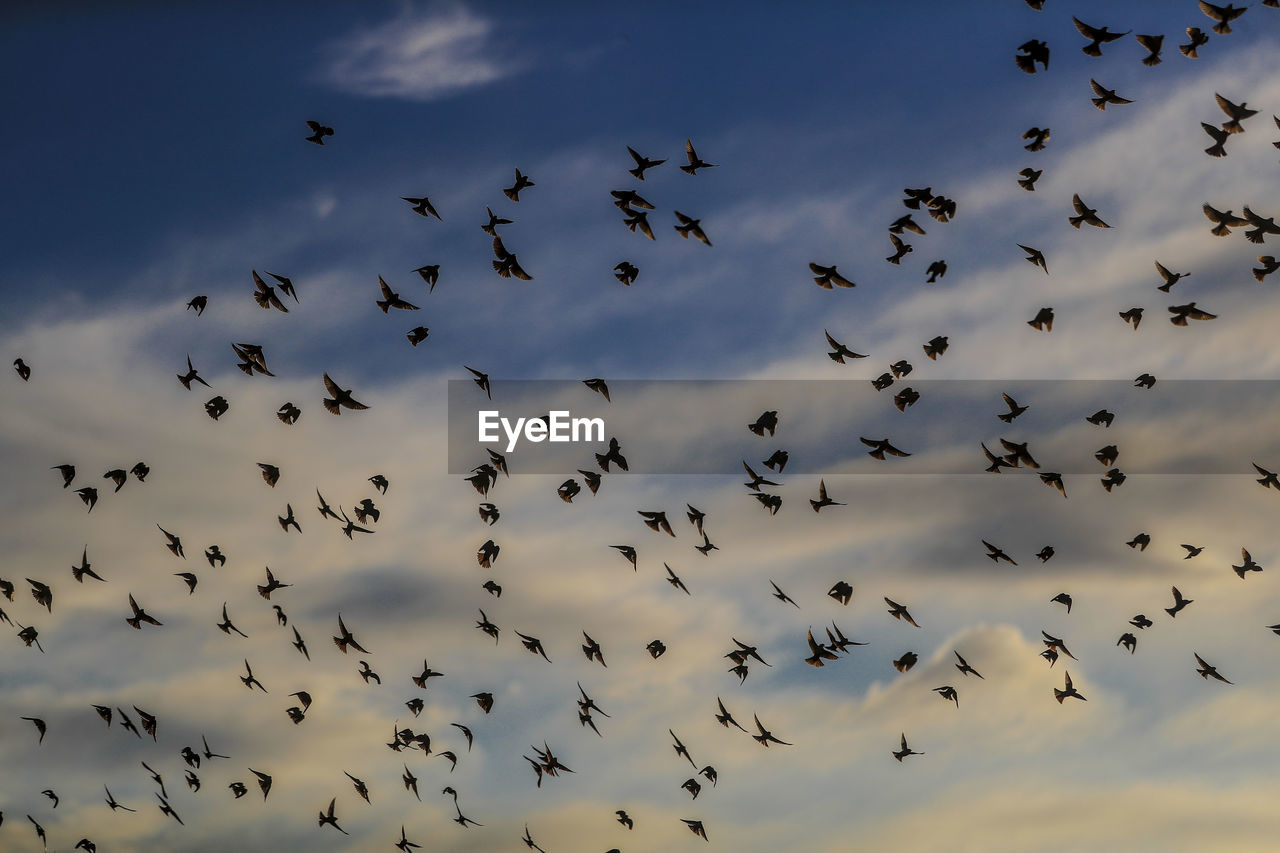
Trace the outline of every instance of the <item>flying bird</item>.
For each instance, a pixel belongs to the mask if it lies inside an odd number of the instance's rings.
[[[326,372],[323,376],[323,382],[330,396],[321,400],[324,406],[331,414],[340,415],[342,408],[357,410],[369,409],[368,406],[355,400],[352,395],[353,391],[349,389],[342,389],[337,383],[332,380]]]
[[[718,164],[713,164],[703,161],[697,154],[690,140],[687,138],[685,150],[688,164],[679,167],[682,172],[691,175],[696,175],[698,169],[703,168],[714,168]]]
[[[1179,45],[1179,51],[1189,58],[1194,59],[1198,58],[1198,49],[1209,42],[1210,37],[1197,27],[1188,27],[1185,31],[1189,40],[1187,44],[1183,44]]]
[[[402,197],[402,200],[410,203],[414,212],[424,217],[428,217],[433,216],[439,220],[442,219],[430,201],[429,197]]]
[[[306,137],[306,141],[323,146],[325,137],[334,136],[334,129],[323,125],[319,122],[312,120],[307,120],[306,125],[313,135]]]
[[[1090,98],[1097,109],[1105,111],[1107,104],[1117,105],[1121,105],[1133,103],[1132,100],[1126,99],[1117,95],[1115,89],[1107,89],[1095,80],[1091,79],[1090,83],[1096,97]]]
[[[639,180],[644,180],[644,173],[649,169],[665,163],[666,159],[661,159],[655,160],[642,156],[628,145],[627,150],[635,162],[635,167],[629,170],[629,173]]]
[[[1164,36],[1162,35],[1137,34],[1135,37],[1141,47],[1148,51],[1148,55],[1142,59],[1144,65],[1151,67],[1161,64],[1162,60],[1160,55],[1162,51]]]
[[[502,189],[504,195],[513,202],[519,202],[519,193],[524,189],[537,185],[525,175],[517,168],[515,170],[515,181],[512,187]]]
[[[1203,13],[1216,22],[1212,29],[1217,34],[1228,34],[1233,31],[1229,23],[1244,14],[1249,6],[1239,7],[1229,4],[1225,7],[1209,3],[1204,0],[1199,0],[1198,6]]]
[[[1091,57],[1102,57],[1101,45],[1121,38],[1129,34],[1131,30],[1121,33],[1110,32],[1108,27],[1096,28],[1082,22],[1077,18],[1071,18],[1081,35],[1090,40],[1090,43],[1082,48],[1082,52]]]

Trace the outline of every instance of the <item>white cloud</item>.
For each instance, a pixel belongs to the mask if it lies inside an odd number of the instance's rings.
[[[495,81],[511,73],[515,67],[507,58],[497,56],[490,37],[493,29],[492,22],[459,6],[428,16],[421,16],[410,10],[382,24],[355,32],[328,45],[324,50],[329,58],[321,73],[322,79],[344,92],[372,97],[388,97],[422,101],[436,100]]]

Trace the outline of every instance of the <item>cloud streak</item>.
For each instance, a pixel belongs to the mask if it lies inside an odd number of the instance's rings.
[[[342,36],[322,49],[327,58],[319,73],[320,79],[340,91],[366,97],[429,101],[445,98],[494,82],[515,72],[517,64],[498,54],[492,39],[493,22],[459,5],[428,15],[419,14],[410,7],[395,19]]]

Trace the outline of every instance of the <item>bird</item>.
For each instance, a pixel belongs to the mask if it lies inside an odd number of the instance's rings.
[[[1101,45],[1121,38],[1133,31],[1127,31],[1123,33],[1111,33],[1108,27],[1096,28],[1082,22],[1076,17],[1071,18],[1081,35],[1090,40],[1090,43],[1082,48],[1082,52],[1091,57],[1102,57]]]
[[[254,300],[263,310],[269,310],[274,307],[280,312],[287,313],[289,309],[285,306],[276,293],[274,286],[266,284],[264,280],[257,274],[256,270],[252,270],[251,274],[255,285]]]
[[[834,660],[838,660],[838,655],[833,651],[818,643],[814,640],[811,627],[807,634],[807,642],[811,655],[804,660],[807,664],[814,667],[823,667],[825,661]]]
[[[91,566],[87,559],[87,545],[82,552],[82,559],[80,565],[71,567],[74,579],[78,582],[83,583],[83,579],[87,576],[100,581],[105,581],[102,577],[92,570]]]
[[[1190,42],[1178,46],[1181,53],[1189,58],[1194,59],[1198,58],[1197,50],[1209,41],[1210,37],[1197,27],[1187,27],[1185,31]]]
[[[673,227],[683,237],[687,239],[691,235],[708,246],[712,246],[711,241],[707,237],[700,224],[700,219],[694,219],[678,211],[673,211],[679,223]]]
[[[98,493],[95,487],[83,487],[75,491],[82,501],[88,508],[87,512],[91,512],[96,504],[98,497]]]
[[[1109,228],[1110,226],[1098,217],[1096,209],[1088,207],[1080,198],[1077,193],[1073,198],[1072,202],[1077,215],[1068,218],[1070,223],[1078,231],[1082,223],[1101,228]]]
[[[190,390],[192,381],[198,382],[207,387],[211,387],[207,381],[200,377],[197,370],[193,366],[189,353],[187,356],[187,365],[188,371],[184,374],[177,374],[177,377],[185,389]]]
[[[1008,411],[997,415],[998,419],[1006,423],[1010,423],[1019,416],[1028,410],[1030,406],[1019,405],[1016,400],[1006,393],[1002,393],[1002,398],[1008,408]]]
[[[982,675],[968,664],[964,657],[961,656],[958,651],[952,651],[958,661],[954,664],[959,671],[967,677],[971,674],[981,679],[985,680]]]
[[[1050,128],[1031,127],[1020,136],[1024,140],[1029,140],[1028,144],[1023,147],[1031,152],[1042,151],[1050,137]]]
[[[378,279],[381,293],[383,298],[374,302],[384,314],[388,314],[390,307],[402,310],[420,310],[418,306],[411,304],[390,288],[390,287],[380,275]]]
[[[1176,326],[1186,327],[1189,320],[1214,320],[1218,315],[1212,314],[1197,307],[1195,301],[1184,305],[1174,306],[1169,306],[1168,310],[1175,316],[1170,317],[1170,322]]]
[[[1084,701],[1088,701],[1074,686],[1071,678],[1069,672],[1064,672],[1065,682],[1065,689],[1061,690],[1054,688],[1054,696],[1061,705],[1065,698],[1073,697]]]
[[[45,720],[39,718],[22,716],[21,719],[32,723],[38,732],[39,734],[38,744],[42,744],[47,731],[47,725]]]
[[[129,598],[129,603],[134,616],[127,617],[125,621],[131,626],[137,630],[141,630],[141,624],[145,623],[160,627],[164,624],[148,614],[143,609],[138,606],[134,598],[130,593]]]
[[[424,217],[428,217],[433,216],[439,220],[442,219],[430,201],[429,197],[402,197],[403,200],[411,204],[413,211]]]
[[[622,223],[634,234],[637,229],[651,240],[656,240],[655,236],[649,223],[647,218],[647,214],[645,210],[634,210],[628,207],[623,208],[626,214]]]
[[[1182,544],[1181,547],[1187,551],[1184,559],[1190,559],[1199,555],[1204,549],[1202,546],[1197,546],[1186,544]]]
[[[1248,7],[1234,7],[1231,3],[1224,7],[1209,3],[1204,0],[1199,0],[1198,6],[1205,15],[1217,22],[1212,28],[1215,33],[1228,34],[1233,31],[1229,23],[1244,14]]]
[[[325,126],[318,122],[313,120],[307,120],[306,125],[313,135],[306,137],[306,141],[323,146],[325,137],[334,136],[334,129],[330,127]]]
[[[888,439],[869,439],[865,437],[859,437],[860,442],[873,449],[866,453],[873,458],[884,462],[886,454],[902,458],[911,456],[912,454],[901,450],[892,445]]]
[[[1054,313],[1052,307],[1044,307],[1039,310],[1033,319],[1027,322],[1027,324],[1037,330],[1048,332],[1052,330],[1052,326],[1054,319]]]
[[[1036,70],[1035,65],[1039,62],[1046,71],[1049,65],[1050,51],[1046,42],[1036,39],[1032,39],[1019,46],[1018,50],[1022,55],[1015,56],[1015,62],[1018,68],[1029,74],[1034,74]]]
[[[1149,535],[1145,533],[1141,533],[1136,535],[1133,539],[1126,543],[1129,547],[1138,549],[1144,551],[1149,544],[1151,540]]]
[[[295,304],[300,302],[297,295],[296,288],[291,279],[288,277],[273,273],[265,273],[275,279],[279,284],[281,291],[295,300]]]
[[[625,810],[616,810],[615,813],[617,816],[617,821],[629,830],[634,829],[634,822]]]
[[[1066,608],[1068,613],[1070,613],[1073,601],[1071,596],[1067,593],[1063,592],[1056,595],[1051,599],[1051,603],[1058,603],[1063,604]]]
[[[486,212],[488,216],[488,222],[482,226],[482,230],[491,237],[497,237],[497,226],[514,223],[508,219],[499,217],[488,207],[486,207]]]
[[[519,264],[517,255],[507,249],[501,237],[493,237],[493,250],[495,258],[492,262],[493,269],[503,278],[509,278],[514,277],[520,280],[529,281],[533,279]]]
[[[917,752],[909,748],[905,733],[901,733],[900,749],[891,753],[900,764],[905,757],[912,755],[923,755],[923,752]]]
[[[1218,158],[1227,156],[1225,144],[1231,132],[1201,121],[1201,128],[1210,136],[1213,141],[1212,145],[1204,150],[1207,155]]]
[[[1031,263],[1041,268],[1048,275],[1047,263],[1044,255],[1042,251],[1022,244],[1017,244],[1020,249],[1027,253],[1026,260]]]
[[[1254,243],[1260,244],[1265,242],[1266,235],[1280,235],[1280,227],[1276,223],[1273,217],[1263,217],[1255,213],[1246,204],[1243,208],[1244,217],[1253,228],[1245,232],[1246,239]]]
[[[696,175],[699,168],[714,168],[718,164],[713,164],[703,161],[697,154],[691,142],[691,140],[687,139],[685,149],[688,164],[679,167],[682,172],[691,175]]]
[[[649,169],[665,163],[666,159],[662,159],[654,160],[641,155],[628,145],[627,150],[635,162],[635,167],[627,171],[632,175],[639,180],[644,180],[644,173]]]
[[[350,835],[339,826],[334,811],[335,809],[336,797],[331,800],[327,812],[322,811],[318,813],[318,826],[322,827],[328,824],[345,835]]]
[[[680,819],[690,830],[693,834],[709,841],[703,822],[700,820],[684,819]]]
[[[810,499],[810,503],[815,513],[819,513],[822,508],[830,506],[844,506],[845,504],[841,502],[837,502],[829,498],[825,486],[825,480],[821,479],[819,486],[819,495],[817,500]]]
[[[1132,100],[1126,99],[1117,95],[1115,89],[1108,89],[1100,84],[1095,80],[1091,79],[1090,83],[1096,97],[1090,98],[1095,107],[1100,110],[1105,111],[1107,104],[1117,105],[1132,104]]]
[[[620,445],[616,437],[610,437],[608,451],[602,455],[598,453],[594,454],[598,467],[605,472],[610,472],[610,464],[616,464],[618,468],[625,472],[629,470],[628,462],[621,452]]]
[[[31,369],[22,358],[16,358],[13,363],[14,368],[19,377],[25,382],[29,381],[31,374]]]
[[[278,410],[276,414],[278,419],[287,425],[291,425],[296,423],[301,414],[301,409],[294,405],[292,402],[286,401]]]
[[[323,376],[324,385],[331,396],[322,400],[324,406],[331,414],[340,415],[342,407],[353,410],[364,410],[370,408],[352,397],[353,391],[348,389],[344,390],[328,376],[327,371]]]
[[[764,727],[757,716],[753,714],[753,720],[758,731],[757,735],[750,736],[763,746],[768,747],[772,742],[781,745],[794,745],[789,742],[782,741],[776,737]]]
[[[359,644],[352,633],[346,627],[340,613],[338,615],[338,625],[339,635],[332,638],[338,649],[345,655],[349,647],[366,654],[371,654],[368,650]]]
[[[958,709],[958,693],[954,687],[950,685],[945,685],[931,689],[946,701],[953,701]]]
[[[239,678],[251,692],[256,685],[264,694],[268,692],[262,684],[254,675],[247,659],[244,660],[246,671],[246,675]]]
[[[475,699],[478,705],[483,712],[487,714],[491,712],[494,701],[493,695],[488,692],[480,692],[482,693],[472,694],[469,698]]]
[[[987,548],[988,552],[987,556],[994,562],[998,562],[1003,560],[1015,566],[1018,564],[1001,549],[985,540],[981,540],[982,544]]]
[[[947,265],[944,259],[931,262],[926,271],[927,278],[925,283],[934,283],[946,274],[947,270]]]
[[[628,261],[622,261],[613,267],[617,280],[627,286],[633,284],[637,278],[639,273],[638,267]]]
[[[899,659],[893,661],[893,665],[899,673],[904,673],[910,670],[919,660],[918,655],[914,652],[908,651],[902,655]]]
[[[1165,611],[1172,617],[1176,618],[1176,614],[1182,610],[1195,600],[1185,598],[1176,586],[1171,588],[1174,599],[1174,605],[1169,608],[1165,608]]]
[[[1043,170],[1036,170],[1027,166],[1018,173],[1019,177],[1017,181],[1018,185],[1025,190],[1030,191],[1034,191],[1036,181],[1043,175]]]
[[[1273,472],[1259,466],[1255,463],[1251,463],[1255,469],[1262,476],[1255,481],[1266,489],[1275,488],[1280,491],[1280,481],[1277,472]]]
[[[402,824],[401,833],[401,839],[394,845],[404,853],[408,853],[413,849],[422,847],[419,844],[409,841],[406,835],[405,828]]]
[[[1197,653],[1192,652],[1199,667],[1196,672],[1204,679],[1213,678],[1223,683],[1230,684],[1234,683],[1220,674],[1215,666],[1208,663]]]
[[[106,804],[114,811],[119,810],[123,810],[131,812],[136,812],[136,810],[123,805],[117,801],[115,799],[108,788],[104,784],[104,789],[106,792]]]
[[[1148,55],[1141,60],[1145,66],[1152,67],[1161,64],[1162,60],[1160,54],[1162,49],[1164,36],[1162,35],[1137,34],[1135,37],[1141,47],[1148,51]]]
[[[889,607],[888,613],[896,619],[906,622],[914,627],[919,628],[919,626],[904,606],[886,597],[883,599]]]
[[[1249,551],[1245,548],[1241,548],[1241,558],[1242,564],[1239,566],[1232,565],[1233,571],[1243,580],[1249,571],[1260,572],[1264,569],[1254,561]]]
[[[194,573],[188,572],[183,572],[181,573],[174,573],[174,576],[182,578],[189,588],[189,594],[193,594],[199,579]]]
[[[1128,650],[1131,654],[1135,653],[1137,642],[1136,636],[1130,632],[1126,632],[1120,636],[1116,644],[1118,646],[1122,646]]]
[[[1149,373],[1143,373],[1135,379],[1134,386],[1149,389],[1155,386],[1157,379]]]
[[[525,175],[517,168],[515,170],[515,180],[513,186],[503,189],[504,195],[513,202],[519,202],[519,193],[524,189],[537,185]]]
[[[1230,234],[1230,228],[1244,226],[1250,224],[1248,219],[1237,216],[1231,211],[1221,212],[1206,203],[1201,206],[1206,218],[1215,223],[1215,227],[1210,230],[1216,236],[1226,236]]]
[[[1115,414],[1105,409],[1102,409],[1085,418],[1086,421],[1097,426],[1102,426],[1108,429],[1114,421]]]
[[[638,511],[642,518],[644,524],[651,530],[658,532],[664,532],[673,537],[675,535],[666,517],[665,512],[657,511]]]
[[[809,268],[814,275],[814,282],[823,289],[831,290],[835,287],[847,289],[857,287],[855,283],[839,273],[836,265],[825,266],[810,261]]]
[[[784,603],[790,603],[798,609],[799,609],[799,605],[782,590],[778,586],[778,585],[770,579],[770,583],[774,590],[773,597]]]
[[[207,305],[207,296],[201,295],[197,295],[190,300],[186,305],[186,310],[195,310],[198,316],[202,315]]]
[[[900,265],[900,260],[913,250],[913,246],[906,243],[895,234],[890,233],[889,238],[894,250],[894,254],[885,258],[888,262],[896,265]]]

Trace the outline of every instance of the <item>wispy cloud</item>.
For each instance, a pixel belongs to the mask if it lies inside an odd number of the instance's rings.
[[[321,71],[321,79],[340,90],[357,95],[427,101],[448,97],[463,91],[495,81],[513,72],[515,64],[498,55],[491,38],[493,27],[491,20],[475,15],[460,5],[429,15],[423,15],[411,10],[374,27],[356,31],[324,47],[328,62]]]

